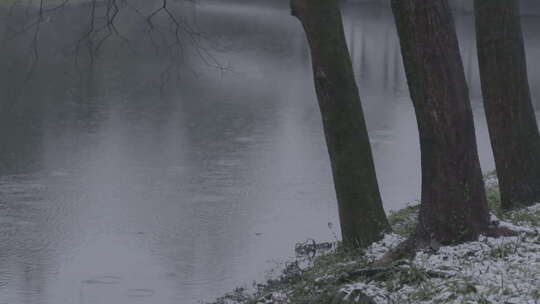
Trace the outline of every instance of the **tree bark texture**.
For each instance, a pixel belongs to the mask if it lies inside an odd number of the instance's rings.
[[[520,20],[519,1],[501,0],[474,0],[476,24],[478,54],[485,111],[499,180],[502,207],[508,209],[520,205],[529,205],[540,200],[540,137],[533,107],[528,79],[525,52]]]
[[[416,114],[420,139],[422,175],[421,207],[415,236],[418,246],[422,247],[431,243],[452,244],[476,239],[480,234],[489,230],[489,216],[482,174],[478,156],[473,117],[453,17],[447,0],[392,0],[392,7],[398,32],[411,97]]]
[[[310,47],[314,80],[320,110],[322,117],[325,136],[331,163],[338,205],[343,241],[348,245],[364,247],[381,238],[383,231],[389,228],[380,196],[371,149],[358,90],[354,76],[349,52],[347,48],[338,0],[291,0],[292,14],[298,18],[302,24]]]

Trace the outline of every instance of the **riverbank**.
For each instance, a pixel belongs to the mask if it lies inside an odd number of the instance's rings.
[[[414,228],[418,205],[412,205],[388,216],[394,232],[362,252],[347,250],[336,244],[330,249],[312,244],[304,244],[297,247],[298,258],[287,265],[278,277],[261,284],[255,284],[253,289],[240,288],[216,300],[211,304],[300,303],[318,303],[341,304],[352,303],[377,304],[400,303],[520,303],[540,303],[540,208],[540,203],[530,207],[508,212],[502,212],[498,206],[498,189],[496,181],[491,175],[487,177],[487,191],[492,211],[492,221],[520,232],[519,236],[496,238],[481,237],[478,241],[454,246],[446,246],[418,253],[414,260],[402,260],[384,268],[371,268],[372,262],[404,240]]]

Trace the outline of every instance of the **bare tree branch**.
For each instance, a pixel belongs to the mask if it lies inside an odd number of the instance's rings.
[[[102,49],[111,41],[115,41],[127,49],[133,54],[137,53],[136,47],[132,45],[133,36],[123,32],[121,17],[131,15],[138,17],[136,21],[148,42],[154,50],[156,55],[167,59],[169,63],[163,68],[158,85],[161,92],[167,83],[174,77],[180,78],[181,69],[188,50],[194,54],[205,64],[223,72],[231,69],[221,64],[214,54],[215,52],[209,36],[195,28],[174,5],[183,2],[195,3],[195,0],[157,0],[159,6],[149,11],[137,7],[136,0],[87,0],[79,3],[72,0],[63,0],[59,3],[52,5],[47,5],[45,0],[33,3],[37,0],[14,0],[4,17],[5,25],[5,32],[2,39],[3,44],[11,43],[22,37],[30,37],[29,55],[32,59],[25,78],[29,80],[36,71],[40,58],[40,38],[46,23],[52,23],[56,17],[70,8],[88,6],[88,18],[79,37],[73,42],[66,46],[66,51],[74,57],[74,61],[77,71],[81,73],[80,65],[84,62],[92,66],[99,60]],[[23,22],[15,18],[16,11],[23,12],[26,17]]]

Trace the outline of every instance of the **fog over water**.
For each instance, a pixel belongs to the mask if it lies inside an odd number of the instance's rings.
[[[264,278],[265,271],[294,255],[294,243],[304,240],[332,241],[339,232],[336,203],[320,117],[313,86],[307,46],[300,24],[289,15],[287,1],[207,1],[195,6],[188,4],[176,6],[193,27],[208,37],[203,46],[212,51],[212,56],[202,55],[208,62],[215,58],[224,69],[207,64],[189,45],[179,60],[172,51],[156,51],[135,16],[122,19],[119,28],[133,43],[130,50],[118,37],[105,44],[93,66],[83,48],[77,56],[67,49],[79,40],[89,8],[77,5],[66,8],[41,28],[37,66],[31,74],[34,50],[31,33],[2,44],[0,57],[0,303],[115,303],[190,304],[213,298],[240,285]],[[372,144],[378,178],[386,210],[395,210],[419,199],[420,181],[420,159],[416,123],[404,75],[392,14],[384,4],[350,3],[343,6],[346,30]],[[480,154],[484,172],[494,169],[481,103],[472,15],[466,12],[455,13],[465,68],[473,101]],[[540,106],[540,18],[531,13],[523,19],[531,87],[536,106]],[[10,17],[2,18],[2,32],[9,30],[7,21],[22,25],[25,13],[17,11]]]

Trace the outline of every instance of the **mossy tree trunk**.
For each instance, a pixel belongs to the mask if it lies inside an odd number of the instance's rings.
[[[489,216],[482,174],[479,162],[472,111],[451,10],[447,0],[392,0],[392,7],[396,22],[410,93],[416,114],[420,138],[422,179],[421,203],[419,221],[414,238],[417,247],[429,246],[433,242],[444,244],[457,243],[476,239],[480,234],[489,231]]]
[[[381,238],[382,232],[389,227],[382,204],[375,171],[370,144],[359,95],[353,72],[350,56],[347,48],[338,0],[291,0],[291,13],[301,21],[310,47],[315,87],[322,117],[325,136],[331,163],[338,205],[343,240],[348,245],[364,247]]]
[[[485,111],[500,185],[502,207],[508,209],[520,204],[529,205],[540,200],[540,137],[531,98],[520,18],[519,1],[501,0],[474,0],[475,10],[478,54]]]

